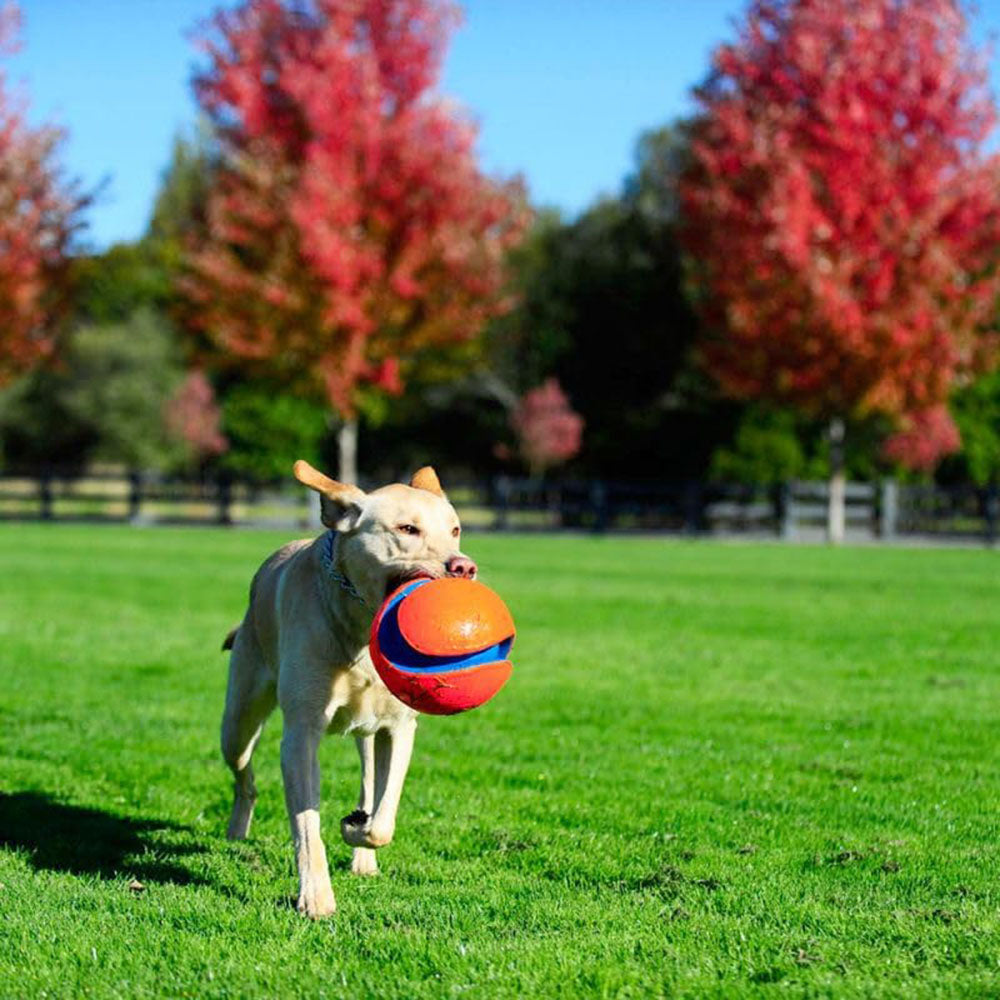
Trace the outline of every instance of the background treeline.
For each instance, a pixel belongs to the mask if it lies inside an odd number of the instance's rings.
[[[554,377],[585,424],[578,454],[548,474],[633,480],[708,479],[763,483],[828,474],[825,425],[787,410],[725,399],[696,361],[695,348],[700,333],[678,239],[677,179],[687,156],[684,123],[646,133],[637,141],[634,167],[617,196],[605,196],[573,220],[540,208],[522,245],[509,254],[512,311],[490,322],[475,346],[422,365],[400,397],[372,393],[362,401],[359,459],[362,474],[376,479],[431,459],[457,476],[528,471],[511,415],[525,393]],[[185,244],[202,224],[216,156],[210,133],[204,129],[176,140],[143,238],[71,259],[70,312],[63,322],[58,360],[15,380],[0,393],[0,446],[6,470],[78,469],[101,462],[196,475],[224,470],[253,480],[285,477],[290,456],[301,456],[335,469],[337,421],[321,402],[244,374],[202,373],[186,314],[191,307],[181,293]],[[950,408],[963,436],[961,450],[943,461],[934,475],[942,482],[993,482],[1000,471],[1000,376],[994,373],[956,390]],[[848,437],[847,466],[853,477],[911,473],[893,467],[878,447],[888,429],[874,420]]]

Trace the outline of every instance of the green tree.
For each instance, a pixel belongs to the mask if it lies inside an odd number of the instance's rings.
[[[206,213],[209,194],[218,165],[218,151],[210,126],[202,120],[192,134],[179,133],[174,137],[170,161],[163,173],[144,240],[160,251],[165,266],[173,272],[179,271],[184,244],[201,233],[206,223]]]
[[[946,460],[941,469],[941,477],[947,480],[971,481],[979,485],[1000,482],[1000,372],[993,372],[956,391],[952,396],[950,409],[961,434],[961,449],[958,454]]]
[[[695,367],[689,356],[698,326],[687,302],[677,238],[676,178],[687,158],[686,128],[682,124],[648,132],[637,142],[635,167],[618,198],[605,198],[570,222],[551,211],[540,212],[524,243],[509,256],[514,310],[489,325],[486,356],[477,376],[449,386],[432,386],[399,402],[386,428],[369,435],[363,446],[401,467],[399,433],[403,428],[418,441],[421,456],[440,455],[465,470],[499,469],[496,445],[516,451],[508,415],[522,392],[556,376],[586,423],[582,450],[570,468],[578,473],[625,478],[676,478],[706,474],[713,448],[730,437],[742,406],[722,400],[711,381]]]
[[[183,446],[169,438],[164,425],[164,406],[184,375],[174,330],[157,314],[142,308],[122,323],[81,325],[70,335],[58,369],[37,371],[10,388],[0,401],[0,437],[4,441],[5,464],[21,466],[56,465],[78,469],[97,459],[139,467],[166,467],[183,459]]]
[[[233,386],[224,394],[222,404],[222,429],[229,442],[229,450],[221,460],[221,465],[238,475],[261,481],[287,479],[292,459],[302,458],[313,464],[321,464],[323,443],[329,433],[327,409],[317,402],[299,398],[266,383],[242,383]]]
[[[677,231],[677,176],[687,157],[687,137],[683,123],[646,133],[637,142],[635,170],[626,180],[620,197],[601,200],[575,220],[546,235],[545,276],[528,283],[523,292],[526,329],[538,331],[549,355],[558,355],[547,372],[536,373],[556,376],[586,422],[583,450],[574,466],[592,474],[629,478],[676,478],[704,474],[713,446],[728,433],[737,408],[718,402],[712,385],[695,371],[689,355],[699,326],[687,302]]]

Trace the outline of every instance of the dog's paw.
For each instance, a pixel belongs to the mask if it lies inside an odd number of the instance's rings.
[[[383,829],[374,825],[370,816],[365,811],[358,809],[341,820],[341,832],[343,840],[352,847],[376,849],[385,846],[391,842],[394,833],[394,829]]]
[[[342,818],[340,824],[342,839],[348,844],[357,848],[369,846],[365,843],[365,832],[369,826],[370,820],[369,814],[360,808]]]
[[[355,848],[352,855],[351,872],[356,875],[369,876],[379,875],[379,871],[376,852],[368,848]]]
[[[305,886],[300,893],[297,904],[298,911],[312,919],[320,919],[332,915],[336,910],[336,903],[332,888],[328,883],[324,886]]]

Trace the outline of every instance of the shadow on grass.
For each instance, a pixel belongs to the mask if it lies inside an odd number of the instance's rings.
[[[27,852],[34,868],[81,875],[90,874],[106,879],[127,876],[146,882],[205,885],[209,883],[176,862],[177,857],[203,852],[204,848],[196,845],[166,845],[153,841],[150,835],[159,831],[182,831],[188,829],[170,821],[124,817],[100,810],[61,803],[43,793],[27,791],[9,794],[0,792],[0,847]]]

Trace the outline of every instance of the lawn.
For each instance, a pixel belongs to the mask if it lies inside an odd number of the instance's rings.
[[[357,766],[353,743],[332,738],[323,746],[324,822],[339,910],[331,921],[311,924],[293,910],[294,875],[278,767],[279,715],[272,720],[257,753],[260,799],[250,841],[224,841],[231,785],[216,748],[225,678],[221,639],[241,615],[251,573],[282,537],[272,533],[7,525],[0,538],[0,996],[394,997],[705,996],[963,997],[1000,995],[1000,553],[971,550],[842,549],[640,539],[469,536],[466,548],[510,605],[519,627],[513,679],[492,703],[468,715],[422,722],[393,845],[381,852],[381,877],[352,878],[336,821],[356,804]]]

